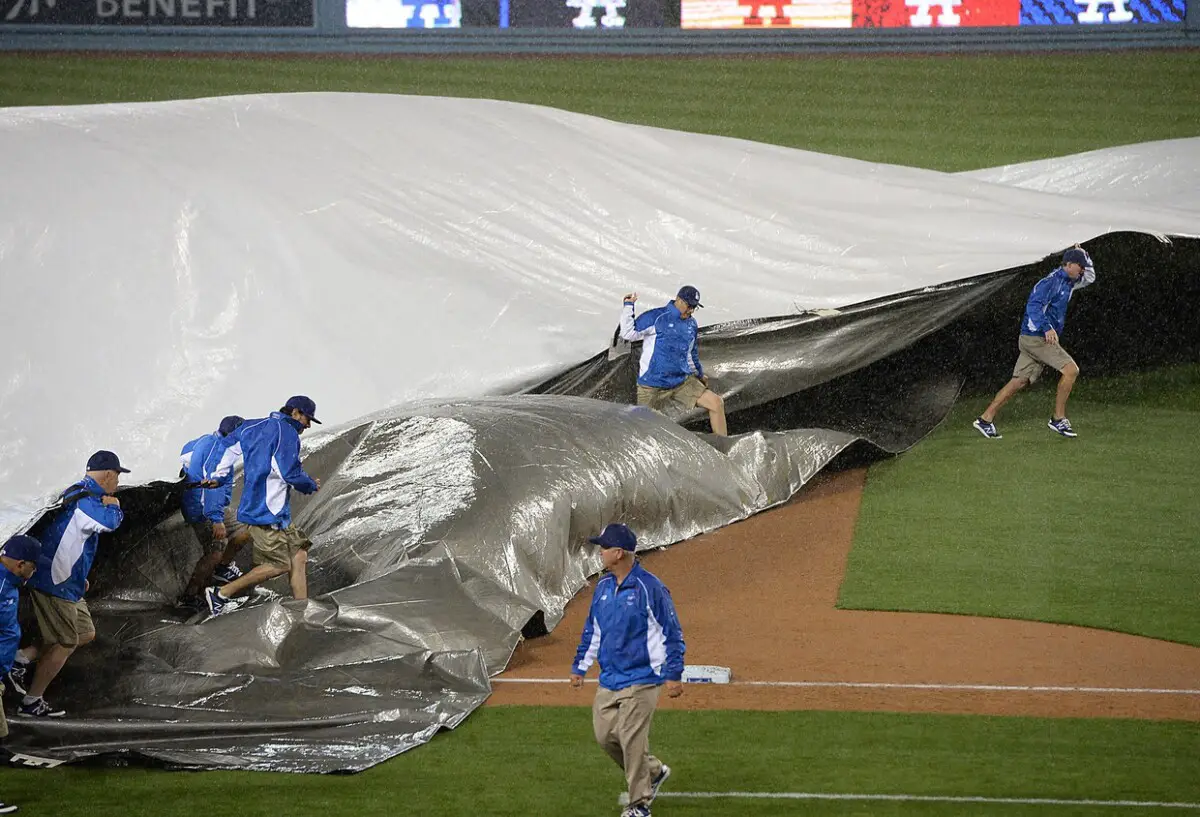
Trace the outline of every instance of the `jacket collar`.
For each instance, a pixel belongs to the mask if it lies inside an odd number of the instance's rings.
[[[304,426],[290,416],[277,411],[271,413],[271,418],[286,422],[292,426],[298,433],[304,431]]]
[[[103,496],[107,493],[91,476],[86,476],[79,482],[75,484],[84,489],[90,494],[99,496]]]
[[[1082,281],[1082,277],[1076,280],[1071,279],[1064,267],[1061,266],[1055,270],[1054,275],[1069,285],[1074,286]]]
[[[618,584],[618,589],[628,586],[633,579],[637,578],[640,574],[644,572],[640,562],[635,558],[635,564],[623,581],[617,581],[615,574],[610,574]]]

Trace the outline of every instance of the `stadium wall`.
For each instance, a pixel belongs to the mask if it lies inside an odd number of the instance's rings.
[[[494,54],[588,54],[633,55],[1008,52],[1200,47],[1200,0],[955,0],[943,3],[919,0],[547,0],[0,0],[0,50],[207,53]]]

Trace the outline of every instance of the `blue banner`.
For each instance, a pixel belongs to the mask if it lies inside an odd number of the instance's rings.
[[[1021,0],[1020,25],[1105,25],[1183,23],[1186,16],[1186,0]]]

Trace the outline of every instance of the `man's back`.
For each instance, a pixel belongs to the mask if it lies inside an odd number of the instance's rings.
[[[48,594],[73,601],[81,600],[85,591],[87,576],[93,562],[99,534],[115,530],[124,519],[119,505],[107,505],[102,502],[103,490],[92,478],[85,478],[62,493],[65,503],[37,538],[41,541],[43,560],[50,563],[49,569],[39,569],[28,582],[29,586]]]

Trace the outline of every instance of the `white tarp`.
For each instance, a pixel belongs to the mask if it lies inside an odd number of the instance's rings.
[[[222,415],[262,416],[296,392],[315,397],[321,418],[334,424],[411,399],[491,394],[566,367],[605,347],[624,292],[635,288],[647,304],[663,303],[684,282],[701,288],[704,324],[841,305],[1035,261],[1074,243],[1116,230],[1195,235],[1200,221],[1200,185],[1194,184],[1200,140],[1180,140],[962,175],[875,164],[744,141],[622,124],[546,108],[491,101],[353,94],[300,94],[120,105],[0,109],[0,334],[6,352],[0,365],[0,530],[26,521],[41,499],[76,479],[88,454],[101,447],[118,451],[136,481],[173,478],[181,443],[213,429]]]

